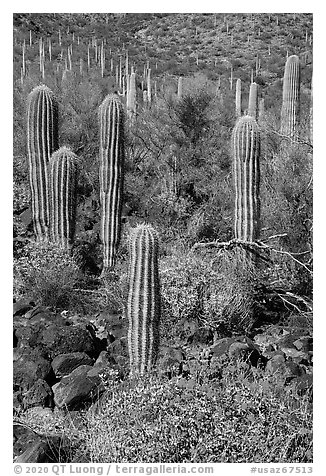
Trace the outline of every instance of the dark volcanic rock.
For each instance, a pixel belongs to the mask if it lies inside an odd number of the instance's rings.
[[[85,404],[97,398],[105,390],[101,379],[98,375],[102,372],[100,368],[95,369],[88,365],[83,365],[78,367],[66,377],[63,377],[61,381],[52,387],[55,405],[60,408],[73,409],[81,408]]]
[[[95,360],[90,357],[84,352],[74,352],[70,353],[57,355],[52,361],[51,364],[56,377],[61,378],[68,375],[75,369],[81,365],[93,365],[94,361]]]
[[[51,388],[45,380],[39,379],[33,385],[24,395],[23,400],[23,407],[26,409],[32,407],[49,407],[53,406],[53,394]]]
[[[13,381],[15,390],[19,390],[26,391],[32,387],[35,382],[40,379],[42,380],[51,381],[53,373],[50,362],[47,360],[35,350],[27,348],[23,349],[18,349],[16,353],[15,360],[13,364]]]
[[[92,332],[91,326],[83,325],[78,325],[62,327],[52,325],[43,330],[42,337],[42,345],[45,347],[48,354],[52,359],[61,354],[76,352],[84,352],[91,356],[97,353],[97,340],[94,332]]]

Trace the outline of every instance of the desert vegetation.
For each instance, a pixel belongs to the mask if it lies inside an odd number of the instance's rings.
[[[312,14],[21,14],[14,14],[14,156],[13,160],[14,362],[14,460],[29,462],[268,462],[308,463],[312,461],[312,228]],[[28,433],[29,448],[21,445],[22,428]]]

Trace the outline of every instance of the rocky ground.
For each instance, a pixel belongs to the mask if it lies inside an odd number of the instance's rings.
[[[98,314],[94,319],[63,313],[56,315],[48,309],[27,301],[14,302],[13,314],[14,330],[14,458],[16,462],[60,462],[68,460],[71,441],[56,428],[56,421],[68,419],[78,428],[81,412],[94,410],[100,399],[107,397],[110,387],[110,379],[126,379],[128,375],[127,322],[121,315],[104,311]],[[157,368],[160,373],[171,378],[176,378],[180,386],[189,385],[203,367],[211,378],[222,378],[224,366],[238,360],[249,367],[260,367],[265,373],[277,375],[283,385],[296,384],[298,393],[312,392],[313,339],[306,329],[268,325],[253,337],[241,336],[220,338],[212,332],[204,329],[193,328],[184,346],[161,345]],[[26,424],[26,418],[42,422],[40,433]]]

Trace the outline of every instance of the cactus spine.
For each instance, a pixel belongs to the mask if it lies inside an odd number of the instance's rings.
[[[283,87],[283,97],[281,115],[281,134],[288,136],[293,138],[296,134],[299,120],[300,78],[300,64],[298,56],[293,55],[288,57],[285,67]]]
[[[232,137],[233,145],[234,165],[233,169],[234,173],[235,195],[235,237],[240,240],[252,242],[258,238],[259,234],[260,208],[259,188],[260,184],[260,171],[259,167],[260,149],[260,135],[257,123],[252,116],[244,116],[239,118],[234,128]]]
[[[53,154],[48,165],[49,175],[49,197],[50,219],[50,240],[67,249],[72,244],[75,232],[76,216],[78,169],[78,160],[76,155],[67,147],[62,147]]]
[[[33,89],[28,97],[27,106],[27,141],[29,173],[31,195],[32,215],[34,231],[37,241],[42,241],[48,237],[49,214],[48,201],[48,183],[47,168],[48,162],[52,154],[58,147],[58,108],[56,98],[50,89],[44,85],[40,85]]]
[[[123,107],[117,95],[108,95],[101,104],[99,110],[100,142],[100,184],[101,214],[101,238],[103,246],[103,270],[114,266],[121,233],[121,218],[123,187],[124,155],[124,120]]]
[[[158,337],[160,313],[160,292],[158,268],[158,238],[156,233],[152,226],[146,224],[142,224],[133,229],[130,238],[130,256],[129,279],[129,286],[127,306],[127,313],[129,322],[128,337],[128,343],[131,371],[132,374],[138,374],[142,375],[154,365],[156,359],[158,347]]]
[[[248,115],[253,117],[256,121],[258,117],[258,86],[254,81],[250,86],[249,94],[248,109]]]
[[[240,117],[241,115],[241,80],[239,77],[236,82],[236,100],[235,98],[236,106],[236,113],[237,117]]]

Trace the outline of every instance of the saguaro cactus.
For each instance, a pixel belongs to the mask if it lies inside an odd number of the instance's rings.
[[[241,109],[241,80],[239,77],[236,82],[236,96],[235,100],[236,106],[236,113],[237,117],[240,117],[242,112]]]
[[[33,89],[28,97],[27,104],[27,141],[28,155],[29,175],[31,194],[32,217],[34,230],[37,242],[47,239],[48,233],[49,212],[48,205],[48,188],[47,165],[52,153],[58,148],[58,108],[56,98],[50,89],[44,85],[40,85]]]
[[[127,112],[130,119],[133,120],[135,116],[136,112],[136,73],[132,72],[130,75],[129,84],[129,89],[127,99]]]
[[[294,138],[297,131],[299,120],[300,89],[300,64],[298,56],[293,55],[288,57],[285,66],[283,89],[283,97],[281,115],[281,134]]]
[[[50,240],[57,243],[65,248],[69,248],[73,241],[75,230],[76,216],[78,169],[78,160],[76,155],[67,147],[61,147],[58,151],[54,152],[51,158],[48,166],[49,176],[49,197],[50,219]]]
[[[252,116],[244,116],[239,118],[234,128],[232,138],[233,144],[234,165],[233,169],[234,173],[235,195],[235,237],[241,240],[251,242],[255,241],[258,237],[259,233],[260,203],[259,191],[260,183],[260,171],[259,167],[260,149],[260,135],[258,126],[255,120]]]
[[[156,233],[152,226],[145,224],[141,224],[132,230],[130,238],[129,292],[128,290],[127,313],[129,322],[128,337],[128,343],[131,371],[132,374],[138,374],[142,375],[154,365],[156,359],[158,347],[158,339],[160,312],[160,292],[158,268],[158,238]]]
[[[183,94],[183,78],[180,76],[178,79],[178,84],[177,95],[178,99],[181,99]]]
[[[256,121],[258,117],[258,86],[254,81],[250,86],[249,94],[248,107],[248,115],[253,117]]]
[[[103,271],[114,266],[121,233],[121,216],[123,193],[124,149],[124,117],[122,105],[117,95],[108,95],[101,104],[99,110],[100,142],[100,179],[101,219],[101,238],[103,246]]]

